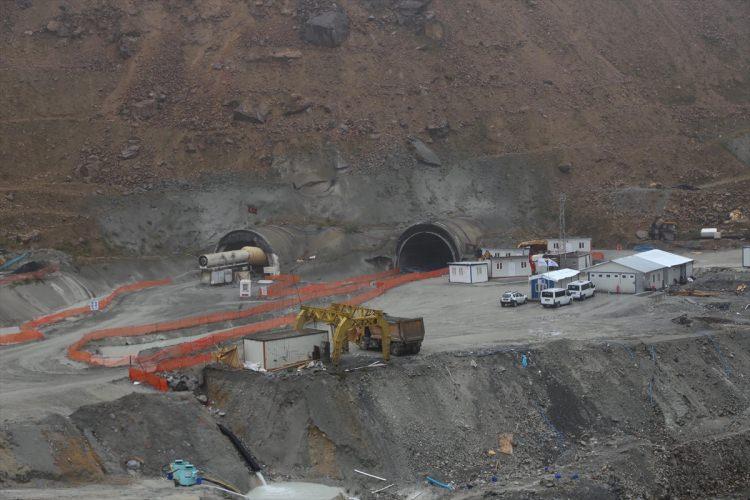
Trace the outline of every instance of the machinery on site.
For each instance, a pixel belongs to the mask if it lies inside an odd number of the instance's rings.
[[[175,486],[189,487],[202,484],[205,482],[214,484],[231,492],[240,493],[239,489],[235,486],[223,480],[206,475],[194,465],[187,461],[182,459],[177,459],[162,468],[162,471],[166,479],[173,481]]]
[[[222,364],[237,369],[242,368],[243,364],[240,358],[237,344],[231,346],[223,347],[219,347],[216,351],[212,353],[212,361],[215,363]]]
[[[230,283],[238,280],[249,279],[251,274],[275,274],[278,269],[274,256],[269,257],[260,247],[247,246],[240,249],[200,255],[198,261],[201,273],[201,283],[215,285]]]
[[[677,236],[677,224],[673,221],[664,221],[661,217],[657,217],[652,223],[649,229],[648,234],[652,240],[663,240],[661,241],[671,242],[675,240]]]
[[[385,361],[389,360],[391,354],[398,355],[418,352],[424,337],[423,318],[408,319],[404,318],[389,318],[383,311],[352,305],[335,303],[325,307],[302,306],[296,320],[295,329],[301,333],[309,322],[326,323],[331,326],[331,358],[334,365],[338,365],[343,352],[348,350],[348,342],[356,342],[362,349],[379,348]]]
[[[163,472],[168,480],[172,480],[176,486],[192,486],[197,484],[201,484],[203,479],[195,466],[189,462],[181,459],[175,460],[165,467]]]

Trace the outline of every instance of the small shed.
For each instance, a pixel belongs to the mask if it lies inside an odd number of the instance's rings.
[[[542,274],[534,275],[529,277],[530,285],[530,299],[535,300],[539,300],[541,291],[550,288],[567,288],[568,283],[577,280],[579,275],[579,271],[571,269],[558,269],[558,270],[547,272]]]
[[[750,267],[750,246],[743,246],[742,251],[742,266],[745,267]]]
[[[297,365],[314,358],[323,352],[323,344],[328,341],[328,331],[310,328],[306,328],[301,332],[290,330],[277,331],[259,334],[244,340],[244,358],[246,363],[252,363],[265,370],[271,371]]]
[[[667,268],[662,265],[640,258],[639,254],[624,257],[595,265],[585,270],[588,278],[596,287],[597,291],[615,293],[625,293],[629,294],[638,293],[651,289],[663,289],[666,285],[665,279]]]
[[[578,251],[562,253],[554,256],[561,268],[565,268],[578,270],[582,270],[591,266],[592,264],[592,256],[590,252]]]
[[[489,278],[489,263],[485,261],[467,261],[463,262],[453,262],[449,263],[449,282],[454,283],[474,283],[487,282]]]
[[[665,278],[665,282],[666,286],[679,283],[686,283],[688,277],[692,276],[694,260],[677,254],[671,253],[656,249],[636,254],[637,257],[647,260],[668,268]]]
[[[484,251],[483,256],[489,263],[489,278],[520,277],[531,275],[531,268],[529,258],[529,249],[525,248],[519,249],[489,249]]]
[[[552,238],[547,240],[547,252],[554,254],[573,252],[581,252],[590,253],[592,248],[591,246],[592,238],[590,237],[579,237],[574,236],[570,237],[567,237],[563,240],[559,238]]]

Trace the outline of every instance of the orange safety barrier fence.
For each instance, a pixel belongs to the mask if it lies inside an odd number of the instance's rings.
[[[210,362],[211,358],[210,353],[205,353],[201,355],[188,356],[188,354],[215,347],[221,343],[226,341],[291,325],[295,322],[296,314],[290,314],[284,316],[270,319],[234,328],[196,340],[168,347],[152,355],[138,360],[146,370],[158,372],[185,368]],[[354,304],[360,304],[376,297],[397,286],[410,282],[438,277],[447,274],[447,269],[441,269],[433,271],[396,276],[388,280],[379,282],[376,288],[367,291],[351,298],[347,303]]]
[[[53,324],[61,321],[67,318],[92,312],[88,306],[79,306],[43,316],[26,322],[20,326],[21,334],[12,334],[0,335],[0,345],[8,345],[44,339],[44,335],[38,330],[38,327]],[[171,278],[149,281],[143,281],[121,286],[117,288],[109,294],[99,300],[99,309],[102,310],[109,306],[114,299],[123,293],[127,293],[153,287],[166,285],[172,282]]]
[[[0,285],[11,283],[19,281],[32,280],[41,280],[45,276],[59,270],[59,266],[54,264],[45,267],[36,271],[25,273],[16,274],[12,274],[0,279]]]
[[[0,345],[9,345],[29,342],[39,340],[45,337],[40,331],[36,330],[22,330],[18,333],[6,334],[0,335]]]
[[[91,341],[109,337],[124,336],[139,336],[177,330],[240,319],[265,313],[273,312],[299,304],[303,302],[332,295],[340,295],[352,293],[364,287],[369,286],[372,281],[394,275],[397,271],[391,270],[385,272],[370,274],[333,282],[306,285],[286,294],[296,296],[289,299],[270,302],[240,311],[230,311],[190,317],[171,321],[114,328],[95,331],[85,335],[75,343],[68,347],[68,356],[71,360],[102,366],[123,366],[130,363],[129,357],[113,358],[105,358],[93,355],[83,350],[84,346]]]
[[[130,380],[135,381],[144,382],[165,393],[169,389],[167,380],[164,378],[154,373],[150,373],[134,368],[129,368],[129,376]]]

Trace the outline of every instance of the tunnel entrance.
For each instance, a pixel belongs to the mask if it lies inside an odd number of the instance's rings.
[[[221,252],[239,250],[247,246],[254,246],[262,248],[265,252],[270,253],[273,251],[263,237],[253,231],[247,230],[235,230],[222,237],[217,246],[215,252]]]
[[[449,262],[456,261],[460,259],[454,240],[447,231],[431,224],[422,224],[409,228],[399,239],[396,256],[397,265],[403,272],[419,272],[430,271],[446,267]]]

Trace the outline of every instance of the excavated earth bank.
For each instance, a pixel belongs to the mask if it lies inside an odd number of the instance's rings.
[[[746,333],[730,332],[664,341],[653,344],[606,342],[582,343],[562,340],[526,350],[500,348],[491,351],[446,353],[419,358],[398,358],[388,367],[333,374],[266,376],[248,372],[208,368],[204,373],[207,395],[228,413],[226,419],[274,474],[341,481],[349,485],[362,483],[353,471],[355,467],[407,485],[430,475],[463,487],[472,486],[522,495],[538,489],[555,488],[559,494],[581,497],[661,496],[698,497],[736,493],[750,489],[750,379],[750,343]],[[501,434],[512,434],[513,455],[500,454],[498,439]],[[521,353],[527,353],[528,366],[523,369]]]
[[[358,498],[374,498],[370,491],[395,482],[394,488],[376,498],[404,498],[421,488],[458,498],[621,498],[625,497],[666,498],[745,497],[750,490],[750,343],[745,326],[735,325],[643,343],[611,340],[583,341],[561,340],[530,346],[502,346],[480,350],[394,358],[387,367],[355,370],[286,372],[274,375],[212,367],[204,369],[201,390],[208,398],[206,406],[190,393],[132,394],[115,401],[82,407],[68,417],[53,415],[40,424],[6,423],[0,429],[0,486],[20,488],[118,481],[159,476],[161,466],[179,457],[190,460],[213,475],[245,488],[253,483],[238,454],[214,425],[218,420],[235,431],[264,465],[264,474],[271,481],[302,480],[344,486]],[[452,494],[423,485],[426,475],[454,484],[459,490]],[[374,358],[352,351],[342,369],[368,365]],[[386,484],[353,473],[355,468],[389,479]],[[127,472],[127,461],[138,460],[138,471]]]

